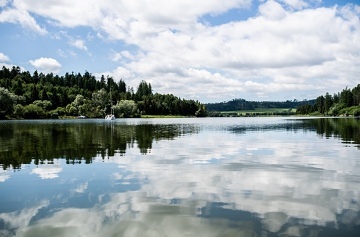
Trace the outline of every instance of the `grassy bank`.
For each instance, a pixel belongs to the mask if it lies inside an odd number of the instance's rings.
[[[222,117],[239,116],[239,117],[244,116],[278,116],[295,115],[296,113],[296,109],[282,108],[257,108],[253,110],[245,110],[231,111],[209,112],[210,117],[211,116],[218,116]]]
[[[173,115],[141,115],[141,118],[186,118],[190,116]]]

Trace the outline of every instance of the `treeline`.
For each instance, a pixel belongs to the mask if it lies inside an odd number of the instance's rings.
[[[333,95],[326,93],[325,96],[321,95],[313,103],[309,103],[302,105],[297,108],[297,114],[312,115],[318,115],[341,116],[360,116],[360,84],[352,89],[346,88],[340,92]]]
[[[243,99],[233,99],[233,100],[226,102],[216,103],[212,103],[206,104],[206,107],[208,111],[232,111],[251,110],[260,109],[281,108],[285,108],[289,109],[298,107],[300,105],[308,103],[308,101],[299,101],[295,100],[291,101],[289,100],[281,102],[269,101],[247,101]]]
[[[151,84],[143,81],[139,85],[135,92],[132,87],[128,87],[125,82],[121,79],[117,82],[111,77],[102,75],[99,80],[87,71],[83,74],[67,73],[63,76],[55,75],[51,73],[47,74],[35,72],[32,74],[28,71],[23,71],[18,67],[7,68],[3,67],[0,71],[0,119],[13,118],[56,118],[64,116],[84,116],[92,118],[98,118],[103,117],[113,109],[116,117],[138,117],[145,114],[158,115],[206,116],[206,107],[197,101],[182,99],[171,94],[153,94]]]

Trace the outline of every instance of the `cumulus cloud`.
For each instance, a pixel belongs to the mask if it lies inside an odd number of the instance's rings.
[[[32,30],[42,35],[43,35],[47,33],[46,29],[43,28],[38,25],[36,21],[30,14],[27,10],[29,10],[25,8],[5,8],[4,10],[0,12],[0,22],[3,23],[3,22],[16,23],[20,24],[23,28]],[[3,7],[5,7],[7,3],[6,1],[2,1],[1,5],[2,3]]]
[[[279,20],[283,19],[286,15],[286,11],[285,10],[278,2],[272,0],[268,1],[259,7],[259,13],[266,18],[272,20]]]
[[[95,74],[96,77],[100,78],[102,74],[103,75],[107,75],[113,77],[116,81],[121,79],[124,78],[134,78],[133,72],[123,67],[118,67],[112,71],[106,71],[100,74]]]
[[[0,53],[0,68],[4,67],[8,68],[12,68],[13,66],[17,66],[19,65],[15,65],[10,62],[11,61],[9,57],[3,53],[1,51]],[[22,71],[23,69],[24,71],[24,68],[20,67]]]
[[[8,1],[9,0],[0,0],[0,7],[3,7],[7,5]]]
[[[156,5],[150,0],[133,1],[91,0],[86,3],[66,0],[47,3],[39,0],[27,1],[15,0],[0,14],[0,21],[27,24],[29,28],[37,32],[46,31],[39,27],[31,15],[35,14],[48,19],[47,23],[64,28],[74,28],[84,26],[90,27],[95,31],[96,39],[107,41],[118,41],[135,48],[135,52],[129,49],[113,50],[109,58],[110,63],[118,63],[113,71],[106,72],[115,74],[120,67],[129,78],[125,78],[130,84],[144,80],[155,83],[154,90],[167,93],[173,93],[182,97],[200,98],[206,101],[215,95],[211,91],[224,91],[217,96],[230,98],[234,96],[258,100],[258,95],[278,99],[282,98],[287,99],[296,92],[311,99],[327,91],[332,92],[339,92],[346,86],[352,87],[357,84],[360,71],[359,43],[360,39],[360,6],[351,4],[345,6],[319,7],[319,1],[292,0],[276,0],[260,1],[253,16],[242,20],[235,20],[218,25],[205,24],[200,20],[204,16],[215,17],[233,9],[248,8],[255,3],[249,0],[238,0],[220,1],[214,0],[186,1],[158,1]],[[71,46],[88,51],[85,41],[69,37]],[[306,96],[310,84],[316,89]],[[213,82],[207,85],[207,93],[203,81]],[[287,88],[285,92],[280,90]],[[283,96],[279,97],[281,91]]]
[[[68,43],[72,46],[81,50],[87,51],[88,50],[85,44],[85,41],[83,40],[78,39],[71,41]]]
[[[36,69],[45,73],[52,73],[50,72],[56,73],[60,72],[61,66],[61,64],[56,60],[52,58],[47,58],[41,57],[41,58],[34,60],[30,60],[29,63],[36,68]]]
[[[102,23],[107,22],[119,27],[123,27],[133,21],[154,23],[155,24],[166,25],[170,23],[175,24],[182,22],[193,22],[201,15],[209,13],[220,13],[232,8],[246,7],[251,4],[251,0],[231,0],[224,2],[220,2],[216,0],[200,0],[195,2],[190,0],[178,1],[174,0],[166,1],[162,0],[155,4],[150,0],[142,0],[134,2],[128,1],[105,0],[100,3],[96,0],[90,0],[85,4],[78,2],[70,1],[66,0],[53,2],[49,4],[39,0],[31,1],[15,1],[14,6],[41,15],[54,20],[59,24],[63,26],[72,27],[82,25],[88,25],[95,26],[100,22]]]
[[[287,10],[279,3],[275,1],[268,1],[259,6],[259,15],[244,21],[233,22],[217,26],[208,26],[197,24],[190,29],[178,28],[178,31],[160,28],[143,30],[147,25],[134,25],[128,28],[129,41],[136,42],[138,47],[147,54],[122,66],[133,72],[135,76],[157,84],[153,87],[162,92],[169,92],[186,96],[210,99],[214,94],[205,91],[223,91],[223,94],[233,90],[228,96],[244,95],[248,98],[257,99],[260,94],[263,98],[276,96],[279,92],[284,92],[284,98],[290,98],[292,93],[286,94],[287,91],[304,91],[303,98],[309,98],[305,94],[311,84],[315,89],[310,98],[314,97],[329,90],[336,92],[348,85],[356,85],[357,81],[354,76],[360,72],[358,65],[360,58],[355,52],[360,51],[359,40],[360,25],[356,6],[325,8],[311,8],[297,11]],[[203,72],[207,71],[208,78],[215,72],[221,75],[206,88],[203,83],[204,77],[197,74],[183,73],[194,69]],[[285,1],[295,9],[306,8],[305,2],[299,1]],[[252,94],[252,90],[260,90],[256,95]],[[348,71],[349,66],[355,71]],[[251,80],[255,83],[244,83]],[[337,81],[336,85],[331,82]],[[256,84],[261,86],[252,87]]]
[[[283,2],[292,8],[296,10],[299,10],[309,6],[309,3],[305,2],[307,1],[299,0],[284,0],[280,1]]]
[[[0,54],[0,62],[6,62],[10,61],[9,57],[3,53],[1,51]]]

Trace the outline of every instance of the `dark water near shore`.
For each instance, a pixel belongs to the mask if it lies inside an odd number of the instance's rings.
[[[354,118],[188,118],[184,119],[118,119],[114,121],[94,120],[62,120],[0,121],[0,236],[190,236],[263,236],[360,236],[360,120]]]

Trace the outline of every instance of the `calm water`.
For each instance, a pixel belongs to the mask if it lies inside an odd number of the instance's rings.
[[[87,120],[0,121],[0,236],[130,236],[207,236],[270,236],[360,236],[360,119],[240,118],[214,118],[190,119],[119,119],[115,121]]]

